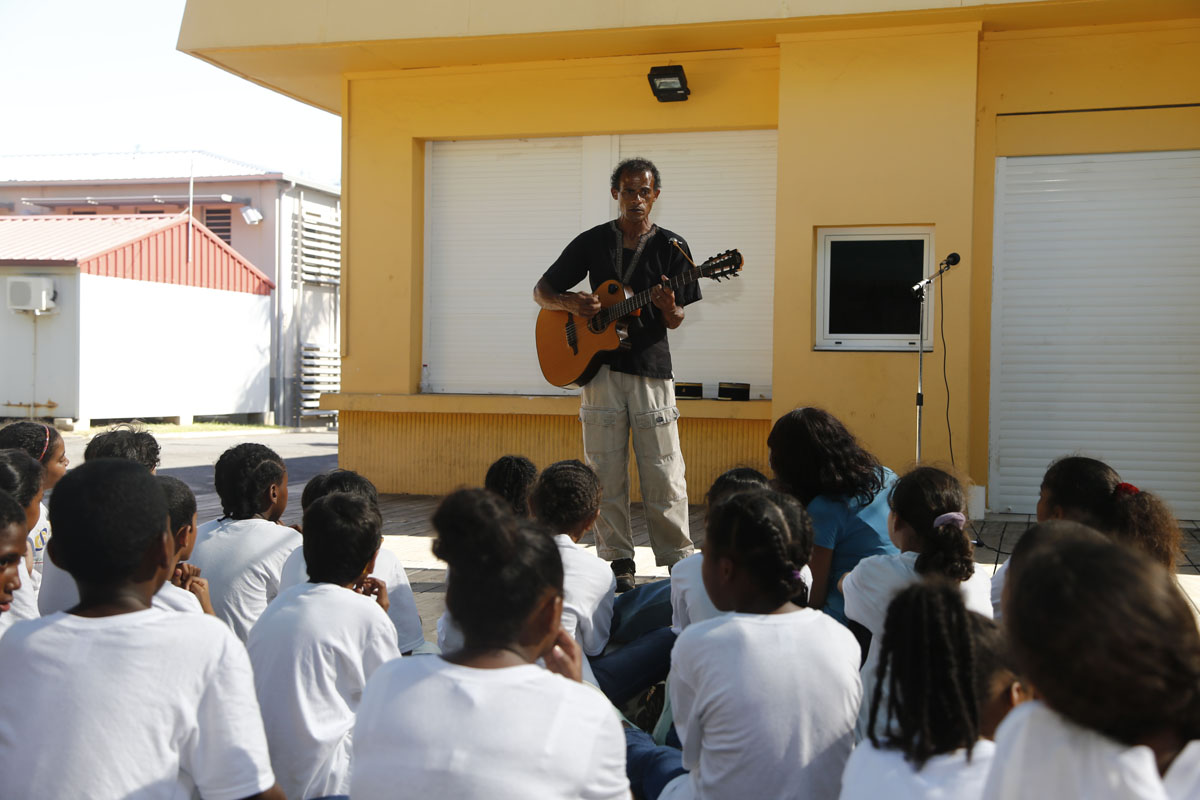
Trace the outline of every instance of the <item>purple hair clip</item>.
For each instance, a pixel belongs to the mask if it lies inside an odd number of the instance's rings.
[[[798,581],[802,579],[802,570],[792,570],[792,579]]]

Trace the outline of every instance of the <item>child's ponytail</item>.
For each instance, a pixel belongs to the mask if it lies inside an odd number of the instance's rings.
[[[1113,514],[1111,533],[1120,541],[1144,552],[1173,572],[1181,549],[1182,533],[1174,514],[1168,506],[1155,494],[1140,490],[1131,484],[1122,482],[1114,488],[1112,502]]]
[[[921,549],[915,565],[916,572],[923,575],[939,575],[961,582],[974,575],[973,544],[965,529],[966,517],[961,511],[965,506],[965,496],[960,482],[951,474],[933,467],[917,467],[901,477],[893,487],[889,500],[892,511],[916,533],[921,542]]]

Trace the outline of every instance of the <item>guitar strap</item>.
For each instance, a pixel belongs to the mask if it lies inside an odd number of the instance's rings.
[[[624,248],[623,244],[624,240],[623,233],[615,220],[609,224],[615,234],[616,240],[616,247],[613,253],[613,272],[619,279],[622,284],[628,286],[638,264],[646,245],[652,236],[657,233],[657,226],[652,224],[651,229],[640,237],[638,245],[627,269],[622,273],[622,258]]]

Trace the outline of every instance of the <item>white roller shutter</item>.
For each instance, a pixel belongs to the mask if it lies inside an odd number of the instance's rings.
[[[997,159],[989,439],[989,507],[996,511],[1033,512],[1045,467],[1056,457],[1077,452],[1105,460],[1130,482],[1162,494],[1181,518],[1200,518],[1200,151]]]
[[[670,335],[676,378],[706,383],[706,396],[715,396],[717,381],[751,382],[753,396],[770,397],[775,221],[776,137],[774,130],[547,139],[432,142],[428,148],[427,177],[423,392],[522,394],[566,394],[543,379],[534,352],[533,326],[537,311],[530,295],[534,284],[574,235],[616,214],[608,193],[608,175],[619,159],[639,154],[656,161],[665,187],[652,219],[685,237],[698,261],[732,247],[741,250],[748,264],[741,278],[719,284],[704,280],[704,301],[688,308],[686,323]]]

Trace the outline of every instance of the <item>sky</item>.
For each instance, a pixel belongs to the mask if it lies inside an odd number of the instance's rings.
[[[340,184],[341,121],[339,117],[263,88],[175,50],[185,0],[0,0],[0,155],[177,150],[199,150],[321,182]]]

